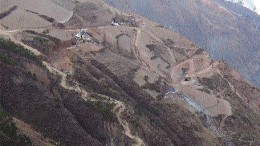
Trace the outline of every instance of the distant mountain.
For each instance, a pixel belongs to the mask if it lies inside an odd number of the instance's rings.
[[[258,86],[260,86],[260,46],[260,16],[244,7],[224,0],[180,0],[137,0],[133,1],[123,0],[118,1],[116,0],[106,0],[107,2],[116,7],[125,11],[133,11],[157,22],[174,31],[182,34],[187,38],[191,39],[194,43],[207,50],[214,59],[223,59],[235,69],[241,73],[244,77]]]

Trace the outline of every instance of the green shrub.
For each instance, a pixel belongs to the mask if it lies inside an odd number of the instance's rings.
[[[11,11],[12,13],[15,9],[16,11],[17,6],[14,6],[12,7],[8,10],[4,12],[0,13],[0,19],[1,19],[9,15],[10,13],[11,15]]]
[[[167,40],[163,40],[165,45],[168,46],[168,47],[173,45],[174,43],[174,41],[170,39],[165,39]]]
[[[37,15],[40,17],[45,20],[50,22],[51,23],[55,22],[55,19],[47,16],[45,15]]]
[[[17,129],[17,128],[13,122],[11,117],[6,113],[2,110],[0,110],[0,145],[3,146],[32,146],[32,144],[29,138],[25,135],[18,134]]]
[[[41,62],[40,58],[39,58],[32,52],[26,49],[22,46],[18,44],[16,44],[10,40],[4,39],[5,38],[0,38],[0,48],[3,49],[10,51],[16,54],[20,55],[29,59],[35,61],[40,64],[41,64]]]
[[[102,114],[104,118],[105,119],[109,121],[113,121],[115,118],[113,111],[114,104],[107,103],[99,101],[89,101],[87,102],[89,106],[93,108]]]
[[[5,54],[1,52],[0,53],[0,61],[7,64],[14,66],[19,64],[19,62],[18,61],[14,59],[9,56],[8,56]]]
[[[138,116],[142,116],[145,115],[145,111],[146,112],[144,108],[139,104],[136,105],[134,111],[135,109],[135,114],[140,115]]]

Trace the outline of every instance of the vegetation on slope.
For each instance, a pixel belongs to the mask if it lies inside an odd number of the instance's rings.
[[[101,113],[106,120],[111,121],[115,120],[115,116],[113,112],[113,109],[114,105],[112,104],[107,103],[99,101],[95,102],[89,101],[88,100],[87,105],[90,107]]]
[[[0,52],[0,61],[6,64],[8,64],[12,66],[14,66],[18,64],[18,61],[12,58],[6,54],[2,52]]]
[[[17,54],[27,58],[33,61],[35,61],[39,64],[41,64],[41,62],[40,58],[39,58],[32,52],[24,48],[23,46],[16,44],[10,40],[2,38],[0,38],[0,48],[4,50],[7,50],[15,54]],[[2,57],[3,59],[5,58],[3,57]]]
[[[6,113],[2,110],[0,110],[0,145],[3,146],[32,146],[32,144],[29,138],[25,135],[19,134],[17,130],[17,128],[13,122],[13,119]]]
[[[12,7],[8,10],[4,12],[0,13],[0,19],[1,19],[9,15],[10,13],[11,15],[11,11],[12,13],[15,9],[16,11],[17,6],[14,6]]]

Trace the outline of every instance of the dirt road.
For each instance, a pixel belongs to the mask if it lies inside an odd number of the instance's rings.
[[[101,102],[104,102],[111,103],[115,104],[115,108],[114,106],[113,111],[114,112],[119,122],[124,129],[124,134],[135,142],[134,146],[143,146],[145,145],[142,139],[138,136],[133,135],[128,122],[122,118],[122,113],[125,112],[126,108],[124,103],[120,101],[116,100],[104,95],[99,95],[106,98],[106,100],[102,100]],[[43,65],[52,73],[61,76],[61,79],[60,86],[64,88],[65,89],[77,92],[77,93],[81,94],[81,96],[84,100],[93,101],[98,101],[97,99],[91,98],[90,97],[87,91],[86,91],[80,87],[78,83],[75,84],[77,85],[72,86],[68,85],[67,82],[67,74],[66,74],[59,70],[51,66],[52,65],[44,61],[42,61]],[[38,56],[43,54],[36,49],[35,49],[23,43],[15,38],[12,34],[12,33],[20,31],[24,31],[22,30],[12,30],[10,31],[0,31],[0,34],[5,35],[9,37],[11,41],[15,42],[14,43],[22,45],[23,47],[29,50]]]
[[[125,132],[125,135],[129,137],[130,138],[135,141],[135,144],[133,145],[138,146],[143,146],[145,145],[143,141],[140,137],[133,135],[129,127],[129,123],[121,117],[123,112],[124,112],[126,107],[125,107],[124,103],[120,102],[121,101],[116,101],[117,105],[115,106],[113,111],[116,113],[116,116],[119,122],[123,127]]]
[[[104,102],[111,103],[115,104],[115,108],[114,106],[113,111],[114,112],[119,122],[124,129],[124,134],[130,138],[131,139],[135,141],[135,146],[144,146],[144,142],[143,141],[140,137],[133,135],[130,129],[129,124],[127,121],[122,118],[122,113],[125,112],[126,108],[124,103],[120,101],[116,100],[104,95],[99,95],[106,98],[106,100],[102,100],[101,102]],[[80,93],[83,99],[86,100],[94,101],[98,101],[97,99],[91,98],[88,96],[88,92],[83,89],[76,83],[76,85],[72,86],[67,85],[67,75],[59,70],[53,67],[49,64],[47,62],[43,61],[43,63],[51,73],[57,74],[61,76],[61,80],[60,85],[65,89],[71,90],[76,92]]]
[[[31,47],[17,40],[12,34],[12,32],[15,32],[19,30],[13,30],[9,32],[10,31],[5,31],[1,30],[0,33],[1,34],[9,37],[11,41],[13,41],[15,43],[20,45],[34,53],[34,54],[38,56],[41,55],[42,55],[42,53],[38,51],[38,50]]]

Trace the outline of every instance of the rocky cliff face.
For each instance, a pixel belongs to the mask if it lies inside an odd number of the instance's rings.
[[[246,79],[258,86],[260,85],[259,80],[259,47],[260,33],[259,29],[260,25],[260,16],[248,9],[240,5],[231,3],[224,0],[182,0],[184,1],[173,0],[169,1],[165,0],[157,1],[159,0],[140,0],[128,2],[123,0],[119,2],[115,0],[106,0],[112,5],[120,9],[136,12],[165,26],[166,27],[183,35],[194,42],[201,47],[207,50],[213,59],[224,60],[236,70],[242,74]]]
[[[166,29],[155,23],[135,14],[123,14],[99,1],[88,0],[73,3],[73,15],[70,20],[63,24],[53,21],[52,25],[42,28],[10,29],[2,28],[0,34],[6,38],[0,40],[0,87],[1,109],[11,114],[20,133],[28,135],[34,145],[73,145],[77,146],[86,145],[186,145],[259,145],[259,132],[260,128],[259,105],[260,90],[252,86],[226,64],[221,61],[213,61],[207,53],[179,34]],[[119,26],[110,24],[113,19]]]

